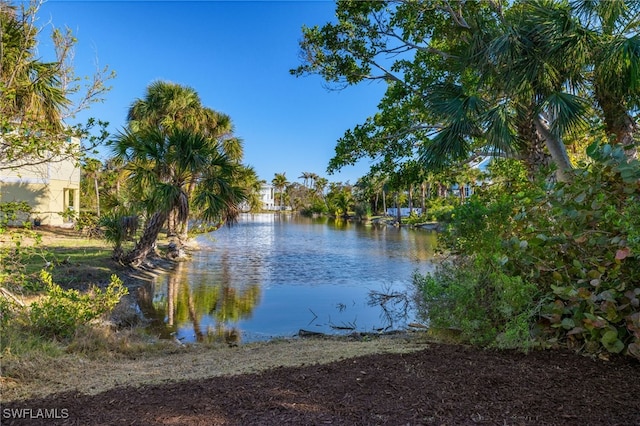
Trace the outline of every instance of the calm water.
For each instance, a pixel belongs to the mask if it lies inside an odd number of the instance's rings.
[[[300,329],[316,332],[339,333],[401,329],[414,319],[411,307],[403,297],[390,298],[384,303],[374,295],[400,293],[410,289],[411,276],[416,270],[422,273],[430,271],[436,236],[431,231],[381,227],[330,219],[313,219],[289,215],[261,214],[243,216],[237,225],[198,237],[200,250],[194,253],[192,261],[181,263],[175,271],[157,281],[150,302],[142,310],[156,318],[155,332],[165,336],[175,335],[182,341],[226,340],[247,342],[296,335]]]

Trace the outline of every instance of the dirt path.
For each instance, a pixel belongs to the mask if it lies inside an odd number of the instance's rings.
[[[273,366],[253,373],[219,376],[214,373],[220,360],[197,358],[172,359],[174,367],[165,369],[165,376],[175,379],[174,369],[185,374],[184,380],[167,383],[128,384],[99,393],[88,394],[77,391],[53,394],[46,397],[2,404],[3,424],[144,425],[311,425],[326,424],[349,425],[421,425],[425,424],[454,425],[640,425],[640,364],[630,360],[601,361],[557,351],[533,352],[527,355],[508,351],[488,351],[453,345],[425,343],[402,353],[377,353],[325,363],[308,363],[313,351],[298,354],[305,360],[297,366]],[[226,361],[239,366],[252,357],[251,351],[217,351],[217,354],[230,357]],[[212,375],[195,379],[187,374],[190,363],[199,363],[193,371],[200,371],[210,361]],[[284,358],[294,359],[303,345],[299,347],[281,343],[276,345]],[[34,417],[47,414],[58,419],[15,420],[19,412]],[[342,342],[355,345],[359,342]]]

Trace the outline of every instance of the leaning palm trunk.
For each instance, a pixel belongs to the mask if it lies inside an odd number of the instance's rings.
[[[136,244],[135,247],[122,258],[122,262],[128,265],[138,265],[144,261],[149,254],[154,248],[156,241],[161,229],[167,218],[168,214],[164,210],[153,214],[147,224],[143,234]]]
[[[183,210],[177,223],[177,229],[178,239],[183,246],[188,240],[190,205],[189,201],[195,191],[196,187],[196,180],[194,175],[189,183],[188,188],[186,194],[182,194],[183,199],[184,201],[181,207]]]
[[[534,123],[538,133],[545,142],[545,144],[553,160],[557,167],[556,175],[558,180],[562,182],[566,182],[571,180],[571,175],[572,165],[570,161],[564,144],[558,137],[554,136],[548,127],[540,118],[536,118]]]

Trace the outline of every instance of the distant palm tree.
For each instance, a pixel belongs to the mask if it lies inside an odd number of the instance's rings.
[[[310,182],[311,179],[314,174],[310,172],[302,172],[302,174],[299,178],[299,179],[303,179],[303,184],[305,188],[311,187]]]
[[[286,172],[284,172],[280,174],[276,173],[272,182],[273,185],[279,193],[280,195],[280,202],[279,206],[280,210],[282,210],[283,204],[283,196],[284,190],[289,183],[287,180],[286,176]]]
[[[82,172],[86,179],[92,180],[94,188],[96,200],[96,214],[99,219],[101,215],[100,203],[99,180],[101,176],[102,172],[102,163],[97,159],[91,158],[87,158],[84,163],[82,168]]]
[[[242,166],[239,171],[238,176],[236,180],[236,184],[241,187],[244,188],[247,195],[247,202],[251,211],[259,211],[262,207],[262,202],[260,194],[261,187],[265,181],[259,179],[257,174],[254,168],[250,166]]]

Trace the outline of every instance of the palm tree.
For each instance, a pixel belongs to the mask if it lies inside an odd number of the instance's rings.
[[[162,227],[171,211],[175,209],[178,213],[178,220],[186,221],[190,214],[190,199],[187,193],[188,185],[196,175],[201,181],[195,192],[193,202],[197,208],[200,216],[209,221],[215,220],[230,222],[234,221],[238,214],[238,205],[244,198],[244,192],[231,184],[237,169],[237,164],[219,152],[204,135],[185,129],[173,129],[166,133],[161,129],[140,129],[135,131],[128,129],[118,135],[113,142],[116,156],[126,161],[126,168],[130,174],[130,183],[144,194],[148,215],[148,219],[143,233],[133,249],[121,259],[126,264],[137,264],[143,261],[152,250]]]
[[[83,164],[82,171],[86,179],[92,180],[95,193],[96,201],[96,214],[99,219],[101,215],[100,205],[100,201],[99,180],[101,176],[102,164],[98,159],[91,158],[87,158]]]
[[[489,153],[515,155],[524,160],[533,174],[548,162],[545,147],[558,169],[558,179],[567,180],[572,166],[562,139],[567,134],[584,129],[590,111],[587,102],[579,96],[581,74],[577,72],[575,62],[567,58],[565,50],[553,52],[556,41],[550,34],[548,21],[534,18],[534,12],[543,9],[542,3],[550,7],[552,3],[541,1],[515,5],[498,25],[475,28],[473,42],[465,46],[464,54],[459,56],[457,69],[465,70],[458,75],[474,76],[461,79],[459,83],[449,82],[432,84],[428,90],[427,105],[430,111],[443,125],[439,132],[424,148],[422,158],[427,164],[436,166],[443,159],[467,160],[473,148],[472,141],[483,139]]]
[[[103,83],[114,75],[108,76],[106,67],[87,79],[76,76],[73,66],[73,52],[77,41],[70,30],[52,29],[50,42],[51,54],[39,50],[39,44],[44,37],[43,28],[37,26],[39,13],[42,1],[14,2],[0,0],[0,169],[14,169],[17,161],[22,165],[35,165],[69,158],[80,161],[80,150],[94,147],[103,140],[101,136],[91,136],[85,139],[84,147],[68,141],[73,137],[85,137],[96,124],[103,127],[104,123],[91,119],[85,125],[68,126],[63,121],[102,99],[102,94],[110,89]],[[45,56],[52,58],[47,61],[41,60]]]
[[[3,88],[3,101],[0,105],[0,110],[2,117],[19,122],[47,122],[57,130],[61,129],[62,110],[70,103],[62,86],[60,71],[56,63],[43,62],[36,58],[36,50],[38,29],[30,22],[22,20],[18,15],[16,8],[4,2],[0,5],[0,34],[2,34],[2,65],[0,69],[0,82]]]
[[[258,211],[262,208],[262,204],[260,192],[263,184],[266,181],[260,180],[254,168],[250,166],[241,166],[236,180],[236,184],[245,190],[250,211]]]
[[[145,129],[158,129],[163,132],[168,133],[175,129],[189,130],[200,134],[212,145],[208,148],[217,150],[231,161],[239,162],[243,157],[242,139],[233,136],[233,125],[229,116],[215,111],[202,105],[200,98],[196,91],[190,87],[163,81],[155,81],[148,86],[144,97],[135,101],[130,108],[127,117],[129,127],[135,131]],[[178,237],[180,242],[187,241],[188,225],[187,217],[174,210],[169,213],[169,233]],[[193,195],[200,177],[198,173],[193,173],[185,190],[186,197],[190,199]]]
[[[283,207],[283,196],[284,190],[289,183],[286,178],[286,172],[282,172],[284,173],[276,173],[273,180],[272,179],[272,184],[280,194],[280,203],[279,207],[281,211]]]
[[[571,3],[571,11],[577,16],[579,24],[572,27],[573,32],[561,33],[557,44],[567,46],[565,51],[582,53],[579,64],[585,64],[593,69],[588,81],[593,90],[593,95],[601,112],[607,134],[612,135],[612,142],[628,148],[627,153],[629,157],[636,157],[634,134],[639,128],[629,112],[640,107],[640,38],[637,33],[640,22],[640,2],[627,0],[615,0],[599,2],[580,0]],[[559,15],[556,19],[557,25],[553,28],[562,28],[566,26],[566,17]],[[583,34],[582,38],[576,37],[579,31]]]
[[[39,32],[34,23],[36,19],[23,9],[21,15],[17,9],[6,2],[1,2],[0,7],[0,85],[2,92],[2,100],[0,104],[0,158],[12,161],[31,156],[39,156],[48,148],[39,143],[34,143],[33,138],[24,138],[23,133],[29,131],[32,136],[35,132],[47,134],[49,147],[57,146],[57,142],[62,139],[62,124],[63,112],[71,103],[61,82],[62,76],[58,62],[43,62],[37,56],[37,36]],[[16,128],[24,131],[14,132]]]
[[[310,187],[311,187],[310,180],[311,180],[313,175],[315,175],[311,172],[302,172],[302,174],[299,178],[299,179],[303,179],[303,184],[305,188]]]

